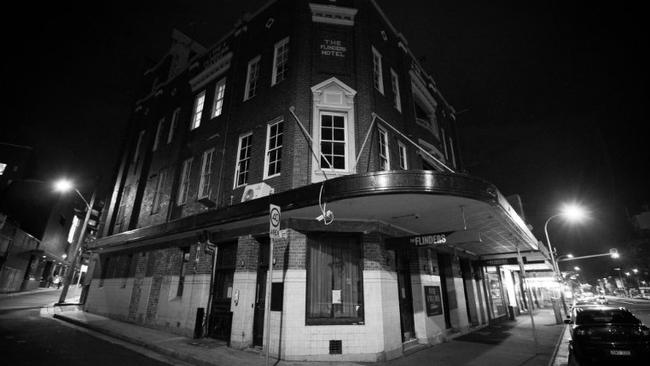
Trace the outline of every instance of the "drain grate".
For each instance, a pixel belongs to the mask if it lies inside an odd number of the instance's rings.
[[[329,343],[329,354],[342,354],[342,340],[330,340]]]

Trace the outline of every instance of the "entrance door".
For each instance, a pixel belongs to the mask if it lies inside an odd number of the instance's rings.
[[[230,307],[233,289],[233,281],[235,268],[237,244],[235,243],[218,244],[216,265],[213,270],[215,271],[213,287],[213,295],[208,334],[208,336],[214,338],[230,342],[231,329],[232,323],[232,314]]]
[[[263,347],[264,325],[265,306],[267,279],[269,246],[268,244],[264,244],[260,246],[260,251],[259,255],[255,295],[254,315],[253,324],[253,345]]]
[[[400,315],[400,320],[402,339],[403,343],[415,338],[413,308],[412,293],[408,255],[407,251],[401,253],[396,253],[396,259],[398,283],[398,292]]]

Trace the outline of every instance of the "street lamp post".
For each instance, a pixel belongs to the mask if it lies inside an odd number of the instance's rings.
[[[63,288],[59,299],[59,303],[65,303],[66,298],[70,284],[72,281],[75,270],[80,257],[80,250],[83,244],[88,223],[92,212],[92,208],[95,202],[96,192],[94,191],[91,197],[90,202],[86,201],[82,194],[67,181],[60,181],[56,183],[56,189],[59,190],[64,191],[72,189],[79,195],[86,205],[86,213],[79,236],[74,246],[72,260],[70,266],[67,270],[64,279]]]

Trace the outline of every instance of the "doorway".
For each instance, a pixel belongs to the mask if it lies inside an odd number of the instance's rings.
[[[218,244],[216,264],[214,270],[213,296],[212,300],[208,334],[209,337],[225,341],[230,343],[230,339],[232,324],[232,314],[230,307],[233,289],[233,283],[236,261],[236,254],[237,246],[236,242]]]
[[[264,319],[266,307],[265,305],[268,267],[269,249],[268,237],[266,240],[258,239],[260,243],[259,247],[257,276],[255,294],[254,314],[253,325],[253,346],[263,347],[264,327]]]
[[[414,322],[413,305],[411,281],[410,270],[410,263],[408,255],[408,251],[396,251],[396,268],[398,283],[398,292],[400,316],[400,321],[402,340],[404,343],[415,339]]]

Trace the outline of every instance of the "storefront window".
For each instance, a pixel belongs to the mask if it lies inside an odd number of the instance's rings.
[[[492,271],[489,267],[487,273],[487,283],[490,294],[491,307],[494,319],[496,318],[507,315],[505,300],[503,297],[503,292],[501,282],[498,274],[495,267],[492,267]]]
[[[361,245],[357,238],[348,236],[318,235],[308,238],[309,245],[307,275],[307,312],[306,321],[307,325],[328,324],[363,324],[363,303],[361,257]]]

